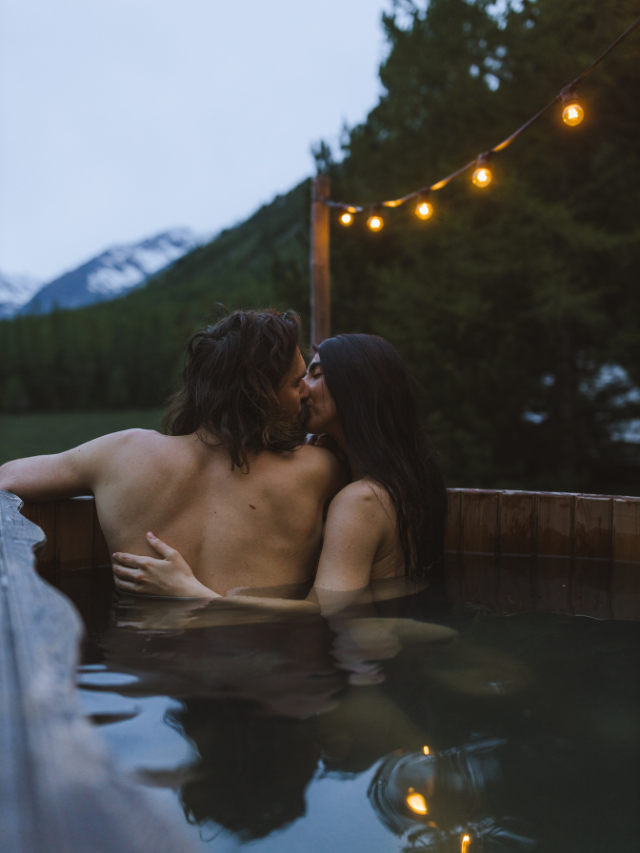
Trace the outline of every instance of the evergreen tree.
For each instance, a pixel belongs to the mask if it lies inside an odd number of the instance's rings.
[[[640,417],[640,289],[637,285],[640,256],[640,115],[636,107],[640,86],[637,56],[640,33],[635,33],[588,77],[579,91],[587,116],[577,128],[566,128],[556,107],[492,161],[492,185],[480,191],[464,176],[433,195],[434,217],[423,223],[413,215],[411,204],[385,212],[385,228],[378,234],[369,233],[361,214],[350,229],[332,226],[333,325],[335,332],[363,331],[381,334],[397,346],[428,393],[431,428],[442,451],[450,485],[637,492],[638,462],[615,437],[627,420]],[[343,158],[337,163],[324,142],[315,151],[318,167],[332,178],[332,197],[362,204],[397,197],[440,179],[509,135],[593,60],[638,14],[633,0],[527,0],[509,4],[501,15],[488,0],[396,0],[396,13],[382,18],[389,49],[380,71],[384,93],[365,121],[345,133]],[[309,182],[305,182],[246,221],[187,256],[142,289],[102,306],[0,322],[0,405],[7,411],[157,406],[171,391],[189,333],[217,316],[219,306],[296,308],[308,325]]]

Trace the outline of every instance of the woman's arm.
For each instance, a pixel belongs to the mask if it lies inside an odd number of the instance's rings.
[[[324,540],[314,587],[317,591],[324,590],[338,592],[356,591],[367,587],[370,581],[372,566],[388,520],[383,506],[371,485],[364,481],[358,481],[343,488],[330,504],[326,522]]]
[[[147,533],[147,539],[151,547],[160,555],[160,559],[119,552],[112,554],[115,583],[119,590],[137,594],[178,598],[216,599],[231,602],[261,610],[296,612],[319,612],[318,604],[312,600],[304,601],[239,595],[223,596],[210,589],[196,579],[190,567],[179,552],[168,545],[151,533]]]

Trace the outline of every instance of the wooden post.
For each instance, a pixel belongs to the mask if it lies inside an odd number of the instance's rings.
[[[318,175],[313,179],[312,186],[311,235],[311,343],[317,345],[331,335],[330,308],[331,310],[329,253],[330,239],[330,228],[329,207],[317,199],[328,199],[330,195],[330,179],[324,175]]]

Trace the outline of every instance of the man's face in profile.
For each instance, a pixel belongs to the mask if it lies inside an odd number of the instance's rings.
[[[306,409],[305,400],[309,393],[303,380],[306,373],[306,366],[300,351],[298,350],[287,373],[282,382],[277,394],[283,415],[285,419],[293,422],[306,416]]]

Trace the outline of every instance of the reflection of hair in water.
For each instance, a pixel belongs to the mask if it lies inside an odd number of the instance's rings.
[[[236,833],[245,841],[263,837],[305,814],[305,791],[316,770],[320,752],[314,738],[314,722],[260,716],[255,704],[242,700],[222,700],[190,699],[184,703],[185,709],[174,714],[174,719],[196,746],[201,758],[196,777],[185,783],[181,791],[181,799],[186,816],[190,822],[201,824],[211,820]]]

